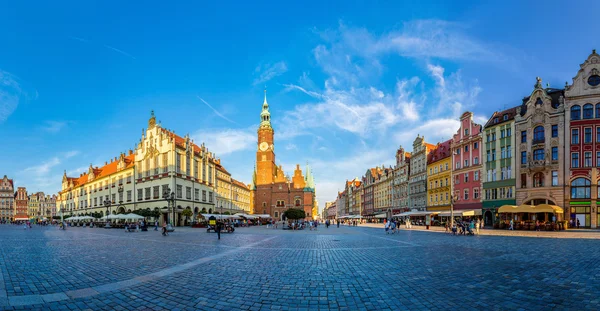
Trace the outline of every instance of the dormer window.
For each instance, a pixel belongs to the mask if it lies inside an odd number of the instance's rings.
[[[498,118],[496,118],[498,117],[494,118],[494,123],[498,123]]]
[[[504,121],[508,120],[508,115],[504,115],[503,118]]]
[[[464,131],[464,135],[467,136],[469,135],[469,129],[465,129]]]

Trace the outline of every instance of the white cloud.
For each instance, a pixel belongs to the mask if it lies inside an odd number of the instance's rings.
[[[264,83],[288,71],[287,65],[283,60],[274,64],[270,64],[262,65],[257,66],[255,70],[255,74],[258,74],[258,77],[253,80],[253,85],[256,85]]]
[[[198,145],[204,142],[209,151],[213,152],[218,156],[224,155],[244,150],[249,150],[255,147],[256,141],[256,136],[255,129],[251,130],[225,129],[220,129],[216,130],[201,130],[192,135],[191,136]]]
[[[79,154],[79,151],[72,150],[74,151],[68,151],[52,157],[44,161],[40,164],[28,167],[16,173],[15,179],[17,179],[19,184],[27,187],[31,191],[43,191],[50,194],[55,193],[60,190],[60,185],[62,178],[62,171],[58,165],[65,164],[67,160]],[[77,176],[82,172],[86,170],[86,168],[74,170],[69,171]]]
[[[59,121],[46,121],[44,126],[42,126],[42,129],[47,132],[52,133],[57,133],[67,126],[67,122]]]
[[[297,146],[295,144],[289,143],[285,146],[285,150],[297,150]]]

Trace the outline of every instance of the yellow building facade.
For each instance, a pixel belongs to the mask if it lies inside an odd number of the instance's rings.
[[[449,140],[442,143],[438,143],[432,151],[428,154],[427,161],[427,211],[446,211],[450,210],[452,174],[452,156],[450,145],[452,140]]]

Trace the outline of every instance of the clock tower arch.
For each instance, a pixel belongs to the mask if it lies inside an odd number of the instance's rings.
[[[273,183],[276,172],[275,156],[274,151],[274,131],[271,125],[269,107],[266,97],[266,89],[265,91],[264,100],[260,116],[261,120],[260,125],[257,132],[258,136],[256,158],[256,185],[263,185]]]

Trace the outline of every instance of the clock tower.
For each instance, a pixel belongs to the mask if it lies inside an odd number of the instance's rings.
[[[266,97],[266,89],[265,94],[261,115],[260,113],[261,121],[257,132],[258,136],[256,159],[256,184],[261,185],[270,184],[274,182],[276,171],[274,148],[274,131],[271,125],[270,118],[269,108]]]

